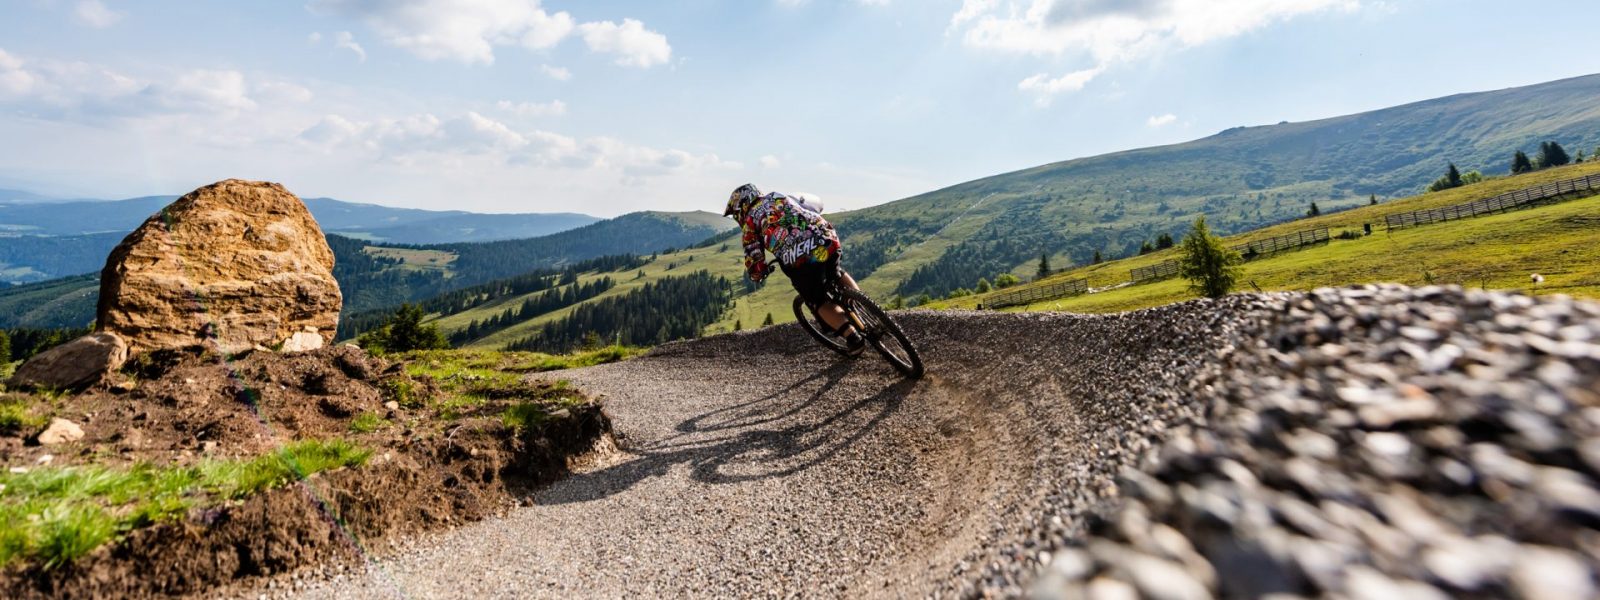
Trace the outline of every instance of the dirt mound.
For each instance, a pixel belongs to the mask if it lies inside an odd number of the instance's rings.
[[[407,376],[402,364],[371,357],[353,347],[341,346],[287,355],[258,351],[229,359],[197,349],[160,351],[144,355],[123,368],[124,381],[57,400],[50,410],[80,424],[86,436],[80,441],[47,447],[25,445],[26,431],[0,437],[4,467],[27,469],[40,465],[203,465],[211,461],[260,457],[297,440],[344,439],[373,452],[365,466],[330,471],[238,501],[196,507],[178,520],[134,530],[124,538],[67,565],[51,569],[33,565],[0,572],[0,597],[127,597],[191,593],[316,563],[361,560],[364,546],[399,535],[478,520],[515,505],[529,491],[566,473],[571,461],[609,433],[609,421],[596,403],[583,403],[515,429],[500,417],[517,396],[454,410],[454,419],[439,418],[433,403],[441,395],[429,378]],[[362,420],[382,425],[361,427]]]

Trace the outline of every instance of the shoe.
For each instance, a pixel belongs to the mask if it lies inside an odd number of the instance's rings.
[[[861,356],[867,344],[863,336],[857,334],[846,339],[846,355],[853,357]]]

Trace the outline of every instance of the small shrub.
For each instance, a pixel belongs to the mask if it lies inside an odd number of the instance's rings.
[[[421,400],[418,396],[415,382],[407,377],[394,377],[380,381],[379,386],[384,398],[407,408],[414,408],[421,405]]]
[[[1343,230],[1335,237],[1342,240],[1354,240],[1359,239],[1364,236],[1359,232],[1351,230]]]
[[[397,353],[418,350],[425,350],[449,348],[449,344],[434,324],[422,324],[425,316],[421,305],[402,304],[390,318],[378,329],[363,334],[357,338],[357,344],[368,351],[376,353]]]
[[[1243,272],[1238,266],[1243,260],[1239,253],[1228,248],[1219,237],[1211,233],[1203,215],[1196,219],[1189,235],[1182,241],[1182,255],[1180,259],[1180,274],[1190,281],[1190,289],[1206,297],[1219,298],[1227,294],[1234,288]]]

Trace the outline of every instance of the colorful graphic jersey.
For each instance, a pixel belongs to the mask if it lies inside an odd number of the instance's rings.
[[[773,192],[760,197],[740,222],[745,252],[745,267],[752,280],[761,281],[767,274],[765,251],[771,251],[785,267],[792,267],[814,262],[827,262],[840,254],[840,243],[833,226],[820,215],[801,207],[799,201],[783,194]]]

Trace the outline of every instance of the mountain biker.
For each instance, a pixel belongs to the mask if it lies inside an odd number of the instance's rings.
[[[847,322],[844,311],[827,297],[827,289],[837,282],[850,289],[859,289],[855,281],[839,268],[841,245],[832,225],[820,215],[820,204],[776,192],[764,194],[751,183],[735,188],[728,201],[723,215],[735,218],[742,230],[745,253],[744,265],[750,279],[758,283],[772,271],[764,253],[771,251],[799,294],[833,332],[845,340],[851,355],[860,355],[866,341]]]

